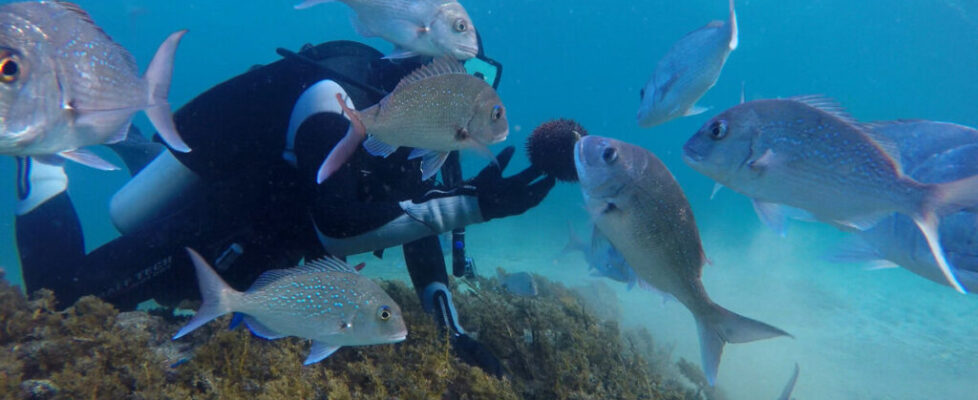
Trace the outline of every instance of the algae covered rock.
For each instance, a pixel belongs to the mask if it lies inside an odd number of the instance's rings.
[[[224,317],[175,342],[168,339],[186,320],[157,313],[122,312],[94,297],[84,297],[62,312],[56,311],[53,293],[39,290],[29,300],[0,277],[0,398],[77,399],[223,399],[227,398],[276,399],[667,399],[701,398],[702,394],[680,384],[664,366],[671,365],[668,354],[657,351],[650,338],[632,335],[623,339],[616,322],[597,319],[574,292],[538,276],[539,296],[530,298],[512,296],[501,289],[497,280],[480,278],[455,291],[463,325],[468,328],[501,359],[507,374],[500,380],[460,361],[453,353],[449,339],[421,309],[413,289],[399,282],[382,282],[383,287],[402,307],[409,330],[408,339],[393,345],[345,347],[318,364],[302,366],[309,342],[294,338],[269,341],[252,336],[246,329],[227,330],[228,317]]]

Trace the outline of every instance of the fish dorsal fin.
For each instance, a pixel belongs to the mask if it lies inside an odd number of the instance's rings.
[[[341,260],[327,256],[323,258],[312,261],[308,261],[303,265],[298,266],[286,269],[274,269],[266,271],[260,275],[248,290],[249,292],[260,289],[272,283],[281,279],[296,275],[313,273],[332,272],[359,273],[354,269]]]
[[[865,135],[884,153],[891,159],[898,172],[902,173],[903,169],[901,161],[902,158],[899,146],[894,140],[883,134],[878,131],[874,130],[872,125],[866,124],[858,124],[858,126]]]
[[[725,22],[720,20],[715,20],[710,22],[703,28],[718,28],[724,26]]]
[[[307,262],[303,265],[295,268],[295,273],[306,273],[329,272],[359,273],[355,269],[343,261],[339,259],[328,256],[322,258]]]
[[[250,292],[260,289],[274,282],[287,277],[291,275],[291,269],[273,269],[264,272],[260,275],[248,290]]]
[[[848,123],[855,125],[861,125],[852,115],[847,112],[843,106],[833,99],[820,95],[804,95],[800,96],[790,97],[789,99],[809,106],[832,115]]]
[[[452,58],[440,57],[435,59],[430,63],[416,69],[402,79],[394,90],[397,91],[401,86],[406,84],[420,81],[434,77],[443,75],[460,74],[468,74],[463,65]]]

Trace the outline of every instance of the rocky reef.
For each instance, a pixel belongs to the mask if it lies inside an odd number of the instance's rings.
[[[495,279],[478,278],[461,282],[454,288],[463,323],[502,360],[507,374],[499,380],[455,358],[448,339],[421,309],[413,290],[399,282],[383,282],[383,286],[403,308],[410,332],[407,340],[398,344],[361,347],[345,347],[321,363],[302,367],[309,342],[294,338],[270,341],[251,336],[245,329],[227,330],[228,316],[211,323],[178,342],[169,338],[186,321],[167,312],[121,312],[95,297],[85,297],[61,312],[55,306],[56,299],[50,291],[40,290],[27,298],[3,279],[0,273],[0,398],[11,399],[521,399],[699,399],[706,397],[702,386],[681,377],[668,352],[656,346],[647,331],[622,333],[613,319],[595,317],[595,307],[573,291],[537,276],[540,294],[532,298],[512,296],[501,288]]]

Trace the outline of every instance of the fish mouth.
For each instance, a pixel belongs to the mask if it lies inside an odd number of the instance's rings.
[[[388,336],[384,339],[389,343],[393,343],[400,342],[406,340],[407,335],[406,331],[392,335]]]
[[[688,164],[692,164],[701,162],[705,157],[705,155],[698,152],[695,147],[690,145],[690,142],[687,142],[683,147],[683,157],[684,161]]]
[[[455,49],[454,53],[457,59],[462,60],[467,60],[476,57],[478,54],[478,46],[458,45]]]

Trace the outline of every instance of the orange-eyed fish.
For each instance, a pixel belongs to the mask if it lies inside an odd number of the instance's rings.
[[[744,343],[788,334],[780,329],[729,311],[711,300],[701,282],[701,272],[706,259],[691,208],[682,190],[670,172],[658,158],[643,148],[607,138],[590,135],[582,138],[576,145],[574,156],[586,207],[596,226],[623,256],[639,277],[656,289],[669,294],[685,306],[693,315],[698,327],[704,372],[710,384],[714,384],[724,343]]]
[[[275,269],[264,272],[246,292],[240,292],[229,287],[197,252],[188,248],[188,252],[194,264],[203,302],[194,317],[173,338],[178,339],[208,322],[227,313],[239,313],[248,327],[255,335],[271,340],[289,336],[312,339],[311,351],[303,364],[315,363],[329,356],[342,346],[357,346],[399,342],[406,338],[407,332],[400,308],[381,287],[338,259],[326,258],[314,261],[289,269]]]
[[[637,115],[638,124],[643,127],[652,127],[680,117],[704,113],[708,108],[697,106],[696,102],[717,82],[728,56],[738,45],[738,30],[733,0],[729,0],[729,21],[714,21],[701,28],[689,33],[672,46],[668,52],[659,62],[652,76],[640,93],[641,102]]]
[[[359,112],[351,109],[338,94],[337,99],[352,121],[346,136],[338,143],[323,162],[317,175],[317,182],[322,182],[346,162],[366,135],[370,135],[362,144],[371,155],[387,157],[402,146],[414,148],[408,158],[422,158],[422,179],[427,179],[436,174],[451,150],[474,149],[494,160],[487,146],[505,140],[508,134],[508,124],[503,104],[495,90],[482,79],[469,74],[459,62],[446,58],[440,58],[416,70],[401,80],[394,90],[375,105]]]
[[[761,219],[783,225],[785,206],[805,211],[817,220],[865,231],[892,213],[900,213],[912,219],[921,231],[945,279],[959,292],[966,293],[946,259],[940,243],[938,226],[941,217],[978,204],[978,176],[940,184],[922,183],[905,174],[901,165],[899,150],[890,139],[857,122],[832,101],[814,96],[787,99],[761,100],[744,103],[727,110],[707,122],[684,146],[684,158],[691,167],[723,185],[752,198]]]
[[[11,3],[0,6],[0,154],[32,157],[37,161],[49,164],[60,164],[65,158],[96,168],[110,170],[117,167],[82,148],[88,146],[123,141],[134,114],[143,109],[163,139],[175,150],[185,152],[190,150],[177,134],[167,99],[172,73],[174,52],[185,31],[172,33],[158,49],[144,76],[140,78],[134,57],[104,33],[81,8],[71,3],[43,1]]]
[[[475,57],[479,51],[475,28],[465,9],[456,0],[338,0],[351,8],[357,15],[351,19],[357,32],[364,37],[380,37],[394,44],[397,48],[386,58],[404,58],[419,55],[425,55],[434,57],[450,56],[460,60],[465,60]],[[295,7],[300,10],[322,3],[332,2],[337,0],[306,0]]]

